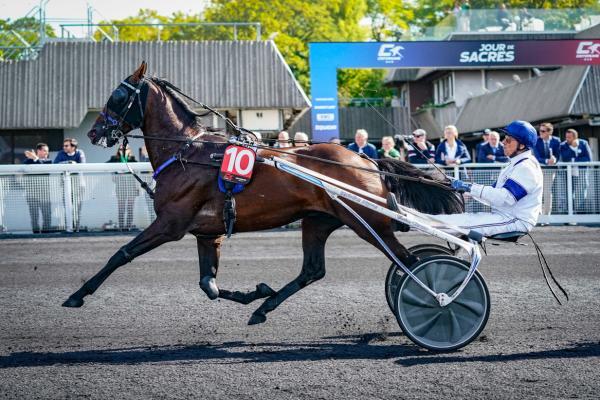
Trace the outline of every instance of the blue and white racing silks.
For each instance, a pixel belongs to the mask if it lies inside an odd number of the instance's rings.
[[[448,215],[438,215],[434,217],[446,224],[474,230],[488,236],[508,232],[529,232],[535,225],[541,211],[543,190],[543,175],[538,162],[530,150],[528,150],[510,159],[509,163],[500,173],[496,182],[491,186],[473,184],[470,192],[471,196],[488,204],[492,207],[492,212],[467,213]]]

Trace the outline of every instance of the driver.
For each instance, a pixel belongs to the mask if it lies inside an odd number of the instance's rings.
[[[470,192],[471,196],[484,202],[491,206],[491,212],[483,212],[446,215],[435,215],[436,219],[449,225],[458,226],[475,231],[485,236],[489,236],[509,232],[520,232],[527,233],[534,227],[541,211],[543,187],[543,176],[539,164],[532,151],[537,140],[537,132],[529,122],[516,120],[500,131],[506,135],[503,142],[505,155],[509,158],[509,164],[501,170],[497,181],[490,186],[473,183],[469,183],[456,179],[452,179],[452,186],[455,190]]]

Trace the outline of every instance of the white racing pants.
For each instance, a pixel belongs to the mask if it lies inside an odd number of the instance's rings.
[[[445,215],[432,215],[432,217],[444,224],[452,226],[458,226],[465,229],[473,230],[487,237],[502,233],[513,232],[529,232],[532,228],[529,224],[510,216],[492,212],[480,212],[476,213],[465,213]],[[440,229],[445,230],[443,226],[439,226]]]

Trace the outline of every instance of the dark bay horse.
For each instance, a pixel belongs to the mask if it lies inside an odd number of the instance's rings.
[[[303,265],[300,274],[277,292],[262,282],[255,290],[247,293],[219,289],[216,283],[221,245],[225,231],[222,215],[224,196],[217,186],[218,168],[175,162],[158,175],[154,204],[157,217],[151,225],[113,255],[102,269],[64,302],[65,307],[82,307],[85,296],[92,294],[119,267],[166,242],[179,240],[188,232],[197,238],[200,269],[200,286],[210,299],[222,298],[246,304],[261,298],[267,298],[249,319],[249,324],[265,322],[267,314],[296,292],[325,276],[324,246],[331,232],[346,224],[365,240],[382,250],[379,244],[351,214],[319,188],[267,165],[257,163],[252,180],[241,193],[236,195],[237,213],[235,233],[275,228],[302,218]],[[227,145],[227,137],[208,131],[200,125],[198,116],[166,80],[145,77],[147,65],[143,64],[116,88],[88,134],[93,144],[115,145],[122,134],[139,127],[146,137],[145,142],[152,165],[155,170],[181,148],[181,143],[148,138],[189,138],[198,136],[202,143],[195,143],[185,151],[186,159],[207,163],[211,153],[222,152]],[[277,156],[385,198],[389,192],[393,192],[400,203],[431,214],[463,212],[464,204],[459,194],[442,188],[388,176],[383,179],[377,174],[346,167],[334,166],[297,156],[303,154],[362,167],[416,177],[429,177],[425,173],[407,163],[391,160],[370,161],[338,145],[318,144],[286,149],[287,155],[264,149],[257,152],[261,158]],[[390,219],[363,207],[349,203],[375,230],[403,263],[410,266],[416,259],[396,240]]]

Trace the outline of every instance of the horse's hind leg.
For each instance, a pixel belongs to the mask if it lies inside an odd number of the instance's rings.
[[[298,277],[286,285],[275,294],[267,299],[252,315],[248,323],[250,325],[261,323],[266,321],[266,314],[272,311],[280,305],[286,299],[303,288],[325,276],[325,243],[330,234],[344,224],[336,218],[324,214],[316,216],[310,216],[303,219],[302,224],[302,242],[304,256],[302,270]]]
[[[184,236],[185,232],[185,227],[179,227],[171,220],[166,221],[158,218],[151,225],[113,255],[102,269],[90,279],[78,290],[69,297],[63,304],[64,307],[81,307],[84,303],[83,298],[88,295],[93,294],[98,288],[116,269],[137,257],[167,242],[178,240]]]
[[[197,235],[197,243],[200,267],[200,287],[212,301],[217,298],[221,298],[244,304],[248,304],[257,299],[268,297],[276,292],[264,283],[260,283],[254,291],[245,293],[237,291],[231,291],[219,289],[216,283],[216,277],[218,270],[221,244],[224,236],[212,237],[208,237]]]

